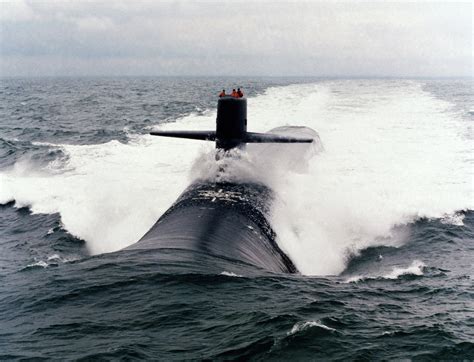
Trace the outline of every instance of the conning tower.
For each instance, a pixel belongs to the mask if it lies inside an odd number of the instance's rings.
[[[230,96],[225,96],[220,98],[219,98],[217,107],[216,130],[216,147],[220,149],[228,150],[245,144],[247,133],[247,98],[237,98]]]
[[[230,96],[224,96],[218,99],[217,109],[216,131],[171,131],[159,130],[150,132],[151,135],[202,140],[215,141],[217,149],[222,149],[226,151],[236,147],[242,147],[247,143],[309,143],[313,142],[313,138],[290,137],[267,133],[261,133],[247,132],[247,98],[237,98]]]

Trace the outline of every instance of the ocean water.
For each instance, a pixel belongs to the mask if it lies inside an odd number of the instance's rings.
[[[32,358],[57,359],[251,359],[256,360],[359,359],[474,359],[474,176],[472,80],[441,79],[425,80],[387,79],[245,78],[71,78],[1,79],[0,90],[0,360]],[[121,250],[137,241],[195,178],[212,174],[215,164],[213,143],[152,137],[147,133],[156,127],[164,129],[214,129],[217,91],[241,86],[248,97],[248,130],[262,133],[278,126],[304,125],[318,133],[322,145],[316,149],[253,145],[234,162],[232,179],[264,181],[276,194],[267,217],[277,235],[277,242],[301,272],[295,276],[250,271],[226,261],[203,255],[199,266],[170,251]]]

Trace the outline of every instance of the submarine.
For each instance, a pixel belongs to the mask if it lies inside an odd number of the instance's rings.
[[[127,250],[156,249],[182,251],[198,256],[204,254],[216,258],[254,267],[261,270],[277,273],[298,273],[296,266],[275,241],[276,235],[267,218],[273,197],[273,192],[267,185],[257,182],[225,182],[196,180],[183,192],[169,209],[162,215],[145,235],[136,243],[126,248]],[[236,157],[230,150],[237,149],[245,149],[246,143],[313,143],[313,137],[291,137],[279,134],[247,132],[247,99],[224,96],[218,99],[217,108],[216,129],[209,131],[169,131],[161,130],[149,132],[155,136],[184,138],[188,139],[214,141],[217,149],[216,157]]]

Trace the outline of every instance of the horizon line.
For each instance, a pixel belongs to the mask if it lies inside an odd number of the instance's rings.
[[[46,74],[44,75],[0,75],[0,79],[29,78],[124,78],[139,77],[174,78],[308,78],[331,79],[473,79],[474,75],[436,75],[424,76],[402,75],[155,75],[146,74],[138,75],[129,74],[113,75],[84,74],[80,75],[66,74]]]

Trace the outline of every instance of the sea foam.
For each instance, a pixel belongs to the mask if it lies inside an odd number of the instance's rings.
[[[358,282],[362,280],[385,279],[393,279],[391,280],[397,279],[401,276],[408,275],[412,275],[419,276],[423,275],[423,271],[426,266],[426,264],[419,260],[415,260],[407,267],[394,267],[389,273],[385,273],[381,275],[358,275],[350,277],[345,282],[350,283]]]

